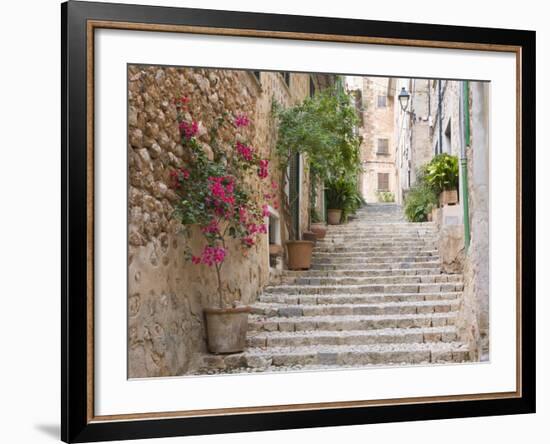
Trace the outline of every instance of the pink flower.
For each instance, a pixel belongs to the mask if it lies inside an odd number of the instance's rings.
[[[252,152],[252,148],[243,144],[237,141],[236,146],[237,152],[246,160],[250,162],[252,160],[253,156]]]
[[[272,180],[271,185],[272,190],[276,190],[278,188],[278,184],[274,181],[273,182]]]
[[[250,121],[248,117],[244,114],[240,114],[239,116],[238,114],[234,121],[236,127],[245,127],[249,125]]]
[[[187,139],[190,139],[195,136],[198,132],[198,122],[194,121],[190,123],[183,121],[179,123],[179,128],[182,135],[184,137]]]
[[[222,247],[216,247],[206,246],[203,250],[202,254],[200,258],[193,257],[192,259],[193,263],[201,263],[206,265],[211,266],[215,264],[219,264],[223,262],[225,258],[226,254],[226,250]],[[196,260],[197,259],[200,261],[196,262]]]
[[[192,256],[192,258],[191,259],[193,264],[200,264],[201,262],[201,257],[197,256]]]
[[[233,194],[235,189],[234,184],[234,178],[230,176],[224,176],[218,177],[212,176],[208,178],[209,184],[209,189],[212,194],[217,200],[213,201],[214,206],[219,207],[221,203],[233,205],[235,204],[235,198]],[[217,208],[216,214],[220,216],[224,214],[223,208]]]
[[[174,170],[171,170],[169,174],[171,181],[171,182],[169,185],[170,187],[175,189],[180,187],[179,176],[178,171]]]
[[[267,159],[263,159],[259,161],[259,163],[258,176],[262,179],[264,179],[268,177],[268,166],[269,162]]]
[[[190,172],[187,170],[183,168],[180,168],[179,170],[185,180],[189,179],[190,175]]]
[[[219,227],[217,221],[214,219],[212,219],[209,224],[205,227],[201,227],[201,231],[204,233],[208,233],[212,234],[215,233],[219,233]]]
[[[269,208],[267,204],[263,204],[265,205],[262,205],[262,216],[264,217],[268,217],[270,216],[270,212]]]

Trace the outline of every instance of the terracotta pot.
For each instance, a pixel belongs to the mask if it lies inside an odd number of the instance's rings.
[[[314,232],[312,231],[302,232],[302,239],[304,240],[311,241],[315,244],[317,240],[317,238]]]
[[[246,347],[246,337],[248,326],[248,314],[252,309],[247,306],[232,308],[214,308],[210,307],[204,309],[206,321],[207,342],[208,350],[212,353],[218,354],[242,352]]]
[[[317,240],[319,240],[324,239],[327,231],[326,225],[323,223],[315,223],[311,224],[311,230],[316,236]]]
[[[336,225],[340,224],[342,215],[342,210],[340,209],[329,209],[328,208],[327,213],[328,224],[332,225]]]
[[[458,203],[458,195],[457,190],[445,190],[440,193],[439,197],[439,201],[441,206],[446,205],[453,205]]]
[[[287,267],[291,270],[308,270],[311,266],[311,260],[314,243],[306,240],[300,241],[289,241],[286,243],[288,256]]]
[[[283,250],[282,246],[278,244],[269,244],[269,255],[272,256],[279,256],[282,254]]]

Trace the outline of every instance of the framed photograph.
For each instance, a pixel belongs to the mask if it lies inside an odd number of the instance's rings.
[[[67,443],[527,413],[535,412],[535,32],[525,31],[68,1],[62,5],[62,439]]]

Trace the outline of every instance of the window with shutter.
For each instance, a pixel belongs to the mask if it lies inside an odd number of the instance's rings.
[[[389,152],[389,140],[386,138],[379,138],[377,142],[377,154],[388,154]]]
[[[292,236],[295,240],[299,239],[299,217],[300,199],[299,195],[300,165],[300,154],[296,153],[290,160],[288,168],[289,168],[289,198],[291,222],[291,226],[293,231]]]
[[[389,191],[389,173],[378,173],[378,191]]]

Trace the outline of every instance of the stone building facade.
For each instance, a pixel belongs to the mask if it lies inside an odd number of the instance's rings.
[[[395,110],[395,120],[397,152],[396,157],[396,167],[398,179],[398,189],[396,201],[402,203],[407,192],[416,182],[417,173],[421,167],[430,161],[434,153],[432,145],[431,111],[430,100],[429,79],[396,79]],[[403,110],[399,102],[398,93],[403,88],[411,93],[407,109]]]
[[[469,215],[471,231],[471,240],[465,256],[464,267],[464,304],[459,321],[459,325],[463,339],[469,341],[471,350],[475,353],[474,359],[488,360],[490,355],[489,350],[490,336],[489,322],[490,292],[490,259],[489,255],[490,247],[490,223],[489,214],[490,190],[489,186],[490,180],[489,168],[490,156],[490,108],[489,104],[490,84],[486,82],[470,82],[470,94],[468,100],[470,104],[470,120],[471,134],[470,143],[467,149],[468,173],[468,189]]]
[[[261,157],[270,159],[272,179],[278,181],[276,162],[272,154],[276,142],[277,128],[271,116],[272,99],[286,106],[298,103],[323,84],[327,79],[306,74],[233,70],[184,68],[131,65],[128,69],[128,337],[128,377],[133,378],[180,375],[194,371],[200,364],[200,356],[206,349],[203,308],[213,303],[216,292],[216,280],[211,269],[203,265],[194,265],[186,260],[183,253],[186,241],[194,252],[202,247],[202,236],[183,237],[179,223],[172,216],[177,197],[169,185],[169,171],[186,165],[189,153],[181,145],[174,99],[183,96],[190,98],[189,112],[199,123],[198,139],[204,151],[211,154],[208,129],[219,116],[246,113],[252,122],[246,135]],[[246,258],[239,253],[231,254],[239,245],[229,246],[229,254],[222,271],[226,287],[224,291],[234,300],[246,304],[251,303],[270,279],[269,240],[267,236],[252,248]],[[301,170],[299,191],[300,209],[298,222],[301,233],[309,228],[309,177],[306,159],[300,159]],[[276,208],[271,208],[272,216],[269,221],[277,231],[271,238],[282,244],[288,237],[282,217]],[[218,137],[229,146],[234,135],[221,132]],[[262,185],[258,182],[257,189],[263,193]]]
[[[465,99],[465,85],[463,81],[440,80],[398,79],[398,90],[403,87],[410,93],[409,106],[404,112],[400,107],[396,96],[396,128],[398,151],[396,166],[402,201],[408,189],[415,184],[418,168],[429,162],[436,154],[447,153],[467,161],[468,188],[467,193],[469,208],[468,215],[464,214],[464,189],[465,183],[459,173],[459,202],[455,205],[446,205],[436,210],[434,222],[439,226],[439,250],[445,271],[464,273],[464,295],[458,321],[461,340],[469,344],[473,360],[487,360],[489,355],[489,177],[489,84],[482,82],[469,82],[469,96]],[[469,219],[470,244],[465,246],[465,216]],[[470,140],[466,140],[465,121],[468,115],[471,131]],[[467,113],[464,103],[468,103]]]
[[[394,79],[385,77],[346,77],[346,88],[356,94],[359,113],[362,124],[359,130],[362,141],[360,149],[363,169],[360,182],[362,195],[368,204],[381,201],[383,192],[386,196],[396,195],[397,187],[395,164],[395,158],[394,103],[394,94],[395,88]]]

